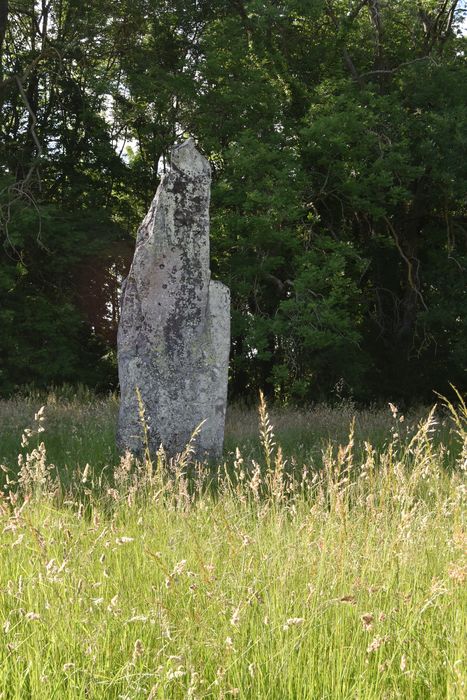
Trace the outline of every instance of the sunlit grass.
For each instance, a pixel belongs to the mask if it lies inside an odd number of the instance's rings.
[[[465,697],[466,577],[464,509],[465,505],[466,407],[450,408],[454,421],[434,411],[408,428],[396,409],[386,417],[357,414],[354,426],[350,409],[344,419],[327,408],[327,424],[335,434],[326,436],[323,423],[312,439],[306,439],[306,415],[279,414],[279,423],[303,432],[305,445],[297,457],[279,446],[279,435],[287,435],[287,428],[273,429],[265,404],[260,405],[260,438],[255,445],[249,422],[236,427],[241,449],[229,448],[225,464],[194,469],[187,454],[171,463],[161,454],[139,465],[131,457],[113,461],[108,441],[113,410],[110,400],[101,404],[69,403],[70,409],[50,403],[38,417],[29,435],[19,428],[29,408],[12,402],[10,431],[23,434],[20,465],[6,460],[4,478],[8,481],[0,505],[0,697],[5,699],[42,698],[248,698],[301,699],[460,698]],[[82,452],[78,466],[61,485],[45,448],[56,424],[72,426],[73,407],[76,411],[78,440],[84,423],[97,434],[101,425],[102,450],[109,449],[108,478]],[[75,444],[62,433],[62,459],[64,446]],[[231,422],[228,440],[236,434]],[[68,465],[74,465],[71,446]]]

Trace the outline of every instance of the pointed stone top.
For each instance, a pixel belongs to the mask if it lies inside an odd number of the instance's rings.
[[[196,148],[194,139],[190,137],[180,144],[175,144],[171,150],[171,164],[174,169],[183,173],[191,177],[203,175],[209,177],[211,170],[209,162],[202,156]]]

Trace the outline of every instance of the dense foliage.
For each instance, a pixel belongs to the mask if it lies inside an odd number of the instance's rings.
[[[308,401],[325,396],[350,394],[363,402],[381,397],[421,400],[450,381],[463,388],[463,349],[467,346],[465,285],[467,206],[467,93],[466,38],[462,32],[463,2],[447,0],[191,0],[0,0],[0,364],[0,392],[6,394],[25,384],[83,383],[103,389],[116,384],[115,331],[118,320],[118,287],[129,263],[136,228],[156,189],[174,140],[192,134],[213,165],[212,222],[213,274],[229,284],[233,294],[231,397],[254,395],[259,386],[282,401]]]

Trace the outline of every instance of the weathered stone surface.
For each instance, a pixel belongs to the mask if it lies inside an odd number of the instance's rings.
[[[217,457],[222,451],[226,403],[228,362],[230,343],[230,295],[227,287],[210,279],[209,258],[209,209],[211,176],[209,162],[196,150],[194,140],[190,139],[173,148],[170,173],[164,175],[150,208],[138,231],[133,262],[122,292],[121,315],[118,333],[118,358],[121,395],[117,440],[120,449],[139,453],[143,447],[142,428],[138,408],[137,387],[141,393],[151,449],[156,449],[162,444],[170,457],[184,449],[194,429],[205,420],[196,444],[196,458]]]

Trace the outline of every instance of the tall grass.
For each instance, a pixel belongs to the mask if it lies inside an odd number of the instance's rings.
[[[75,473],[89,463],[96,472],[110,475],[119,458],[115,445],[115,433],[118,405],[117,396],[97,397],[84,388],[73,392],[70,387],[46,393],[31,393],[8,400],[0,400],[0,463],[15,464],[23,427],[31,423],[38,408],[45,403],[47,434],[47,448],[49,459],[58,469],[62,483],[66,485],[71,482]],[[346,443],[350,423],[354,421],[355,452],[360,460],[364,458],[366,441],[370,441],[377,451],[384,450],[395,431],[404,442],[416,431],[419,422],[430,409],[422,407],[411,411],[401,422],[399,414],[393,418],[388,407],[358,409],[350,402],[343,402],[335,407],[320,404],[304,409],[272,409],[270,416],[277,438],[290,465],[307,465],[310,469],[321,468],[323,451],[329,442],[336,446]],[[225,452],[226,459],[232,462],[238,447],[246,459],[260,459],[261,452],[258,436],[257,409],[234,405],[228,408],[226,427]],[[451,440],[448,416],[438,410],[436,430],[433,436],[435,441],[444,443],[446,448],[445,461],[455,463],[455,448]]]
[[[332,433],[326,441],[323,430],[296,455],[283,447],[262,398],[259,410],[259,442],[255,445],[246,425],[247,439],[231,446],[225,462],[213,467],[190,464],[190,446],[177,460],[168,460],[162,451],[138,464],[130,455],[109,463],[105,478],[90,459],[60,480],[46,447],[55,404],[38,411],[29,430],[21,431],[21,457],[3,465],[5,484],[0,502],[0,695],[3,700],[31,698],[253,698],[296,699],[465,698],[466,581],[465,480],[467,453],[466,406],[449,404],[451,423],[434,410],[408,424],[395,408],[382,436],[382,424],[365,440],[363,415],[345,421],[347,439],[339,441],[345,426],[326,408]],[[98,432],[97,417],[109,409],[109,403],[81,409]],[[25,405],[12,403],[10,431],[24,415]],[[102,451],[109,447],[104,429]],[[285,413],[278,422],[293,421]]]

